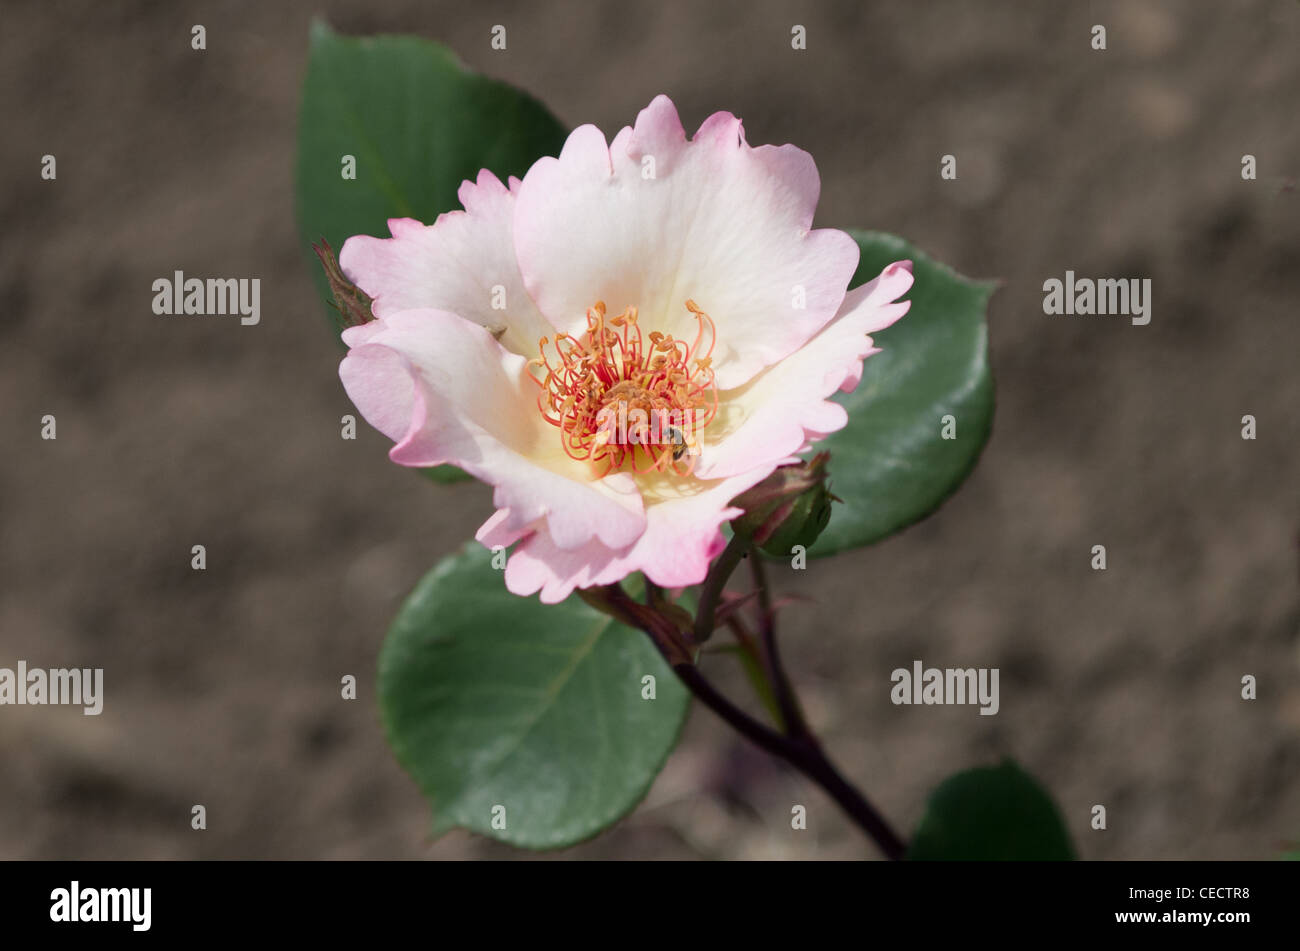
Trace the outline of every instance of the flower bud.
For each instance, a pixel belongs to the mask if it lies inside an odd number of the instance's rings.
[[[342,327],[358,326],[374,319],[372,308],[372,298],[360,289],[345,276],[329,243],[322,237],[320,243],[312,246],[324,269],[327,281],[334,299],[333,308],[340,316]]]
[[[810,461],[779,467],[771,476],[733,500],[733,504],[746,512],[732,521],[732,527],[736,532],[750,535],[754,544],[770,555],[787,556],[796,544],[809,548],[829,523],[832,502],[837,500],[826,487],[828,453],[820,453]]]
[[[758,542],[763,552],[778,557],[789,556],[795,546],[810,548],[828,524],[832,513],[832,502],[834,498],[822,482],[815,485],[794,499],[788,513],[779,523],[765,541]]]

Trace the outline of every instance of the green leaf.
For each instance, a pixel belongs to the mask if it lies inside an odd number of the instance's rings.
[[[618,624],[575,597],[555,606],[506,593],[502,573],[491,566],[492,554],[473,543],[426,575],[405,603],[391,629],[380,657],[379,698],[390,745],[433,805],[435,835],[456,825],[525,848],[547,849],[567,846],[594,835],[630,811],[643,797],[677,740],[688,706],[688,693],[643,633]],[[643,676],[655,677],[656,700],[642,699]],[[504,806],[505,829],[492,828],[495,806]]]
[[[849,231],[859,244],[862,258],[851,285],[857,286],[875,277],[888,263],[905,258],[914,261],[915,282],[907,297],[913,302],[908,314],[891,327],[872,336],[882,351],[865,360],[863,378],[854,392],[836,397],[850,413],[847,427],[815,445],[815,450],[830,450],[831,491],[844,501],[834,506],[830,524],[809,554],[823,556],[876,542],[932,513],[961,483],[974,466],[991,430],[994,404],[993,382],[988,363],[985,312],[995,284],[969,280],[931,259],[898,237],[875,232]],[[943,416],[955,417],[955,439],[943,439]]]
[[[772,722],[782,729],[785,728],[782,715],[766,673],[761,664],[752,654],[739,644],[720,645],[708,653],[730,654],[736,657],[761,703],[772,718]]]
[[[431,224],[439,214],[459,208],[457,193],[460,184],[486,167],[504,181],[509,175],[521,176],[540,156],[559,154],[567,131],[537,100],[512,86],[468,71],[445,46],[410,36],[345,37],[318,20],[312,24],[310,54],[299,119],[297,167],[297,215],[304,254],[312,243],[325,236],[336,250],[353,234],[388,236],[387,219],[408,216]],[[356,158],[356,180],[342,178],[342,158],[347,154]],[[322,272],[311,258],[323,301],[330,297]]]
[[[961,772],[943,782],[932,795],[906,856],[910,860],[1071,860],[1076,858],[1067,831],[1055,804],[1038,783],[1009,759],[998,766],[977,768]]]
[[[327,283],[309,245],[325,237],[337,252],[349,236],[364,234],[388,237],[387,219],[408,216],[431,224],[439,214],[458,208],[457,193],[460,183],[487,167],[504,181],[511,175],[521,176],[539,156],[559,154],[566,130],[539,102],[516,88],[466,70],[442,45],[407,36],[344,37],[317,20],[311,28],[311,48],[299,119],[296,177],[296,210],[302,249],[309,261],[322,303],[331,300]],[[427,471],[434,482],[458,481],[469,477],[451,466]],[[343,156],[356,158],[356,179],[343,179]]]
[[[430,467],[421,467],[415,470],[435,484],[452,484],[473,479],[470,475],[454,465],[446,464]]]

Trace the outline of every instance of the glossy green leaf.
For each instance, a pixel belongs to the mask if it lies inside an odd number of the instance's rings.
[[[387,219],[408,216],[431,224],[439,214],[458,208],[457,192],[461,182],[488,168],[502,179],[521,175],[541,156],[559,154],[566,130],[539,102],[516,88],[466,70],[448,49],[438,44],[409,36],[345,37],[318,21],[312,25],[310,54],[299,119],[296,188],[297,217],[302,248],[309,260],[321,301],[331,300],[322,270],[308,248],[324,237],[337,252],[348,237],[359,234],[388,237]],[[435,482],[469,478],[450,466],[427,471]],[[355,180],[342,177],[344,156],[355,158]]]
[[[957,488],[973,468],[990,433],[994,407],[993,382],[988,363],[985,313],[994,284],[968,280],[929,258],[898,237],[874,232],[851,231],[861,250],[861,262],[852,282],[855,287],[875,277],[888,263],[905,258],[913,260],[915,282],[907,297],[913,302],[909,313],[891,327],[872,336],[882,351],[865,360],[863,378],[854,392],[837,396],[850,415],[847,427],[815,445],[816,451],[830,450],[830,490],[844,501],[834,506],[830,523],[809,553],[821,556],[869,544],[895,533],[931,513]],[[944,416],[952,415],[956,438],[944,439]]]
[[[1076,857],[1058,808],[1038,783],[1009,759],[998,766],[977,768],[961,772],[943,782],[931,796],[924,815],[905,857],[912,860],[1071,860]]]
[[[523,848],[560,848],[592,836],[630,811],[643,797],[676,742],[690,696],[643,633],[618,624],[574,597],[555,607],[506,593],[501,571],[491,567],[491,553],[474,544],[441,563],[419,583],[392,626],[380,658],[379,697],[390,745],[433,806],[435,834],[457,825]],[[646,676],[655,677],[655,699],[642,699]]]

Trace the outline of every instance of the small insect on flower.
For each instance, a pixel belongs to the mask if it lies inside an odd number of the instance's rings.
[[[693,440],[688,440],[682,430],[670,425],[665,431],[668,443],[675,446],[672,455],[673,461],[679,461],[685,455],[698,456],[700,451],[698,443]]]

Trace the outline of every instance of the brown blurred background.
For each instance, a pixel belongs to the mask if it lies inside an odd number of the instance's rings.
[[[0,706],[0,858],[326,858],[526,856],[459,832],[430,843],[427,807],[384,745],[372,685],[383,632],[410,586],[491,512],[488,490],[473,483],[438,489],[386,460],[387,441],[367,428],[354,443],[339,440],[338,358],[292,220],[294,132],[312,14],[349,33],[409,32],[447,42],[468,65],[531,90],[569,125],[595,121],[611,135],[660,91],[674,97],[690,130],[717,108],[742,115],[751,144],[793,141],[816,156],[824,184],[818,224],[893,230],[969,275],[1004,279],[989,316],[999,401],[993,437],[973,478],[937,515],[889,542],[779,577],[783,592],[809,597],[783,616],[787,661],[833,756],[901,828],[915,824],[927,792],[950,771],[1012,755],[1054,790],[1084,858],[1269,858],[1300,837],[1300,654],[1297,597],[1298,351],[1300,4],[1293,2],[764,2],[386,3],[55,3],[8,4],[0,48],[5,123],[0,274],[0,665],[105,667],[105,710]],[[635,815],[564,857],[875,857],[820,793],[742,743],[697,707],[678,750]],[[174,272],[262,279],[262,324],[153,316],[151,282]],[[1043,316],[1041,282],[1065,273],[1153,279],[1153,322]],[[889,672],[918,658],[931,665],[1001,667],[1001,709],[891,706]],[[352,672],[362,686],[358,702],[341,701],[338,678]],[[808,831],[789,830],[790,804],[809,806]],[[1107,545],[1109,570],[1089,569],[1092,545]],[[942,154],[957,156],[958,181],[939,179]],[[1108,50],[1090,49],[1091,24],[1107,25]],[[207,806],[208,830],[190,830],[191,804]],[[1240,699],[1242,675],[1259,677],[1259,700]],[[790,50],[792,24],[807,26],[808,51]],[[190,547],[207,545],[208,570],[190,570]],[[495,23],[508,26],[508,51],[489,49]],[[1087,825],[1094,803],[1108,807],[1106,832]],[[44,153],[57,156],[57,182],[39,178]],[[1258,181],[1240,178],[1244,153],[1258,157]],[[1258,440],[1239,438],[1243,414],[1257,416]],[[57,416],[58,440],[40,439],[42,415]],[[189,48],[194,23],[207,27],[207,51]]]

